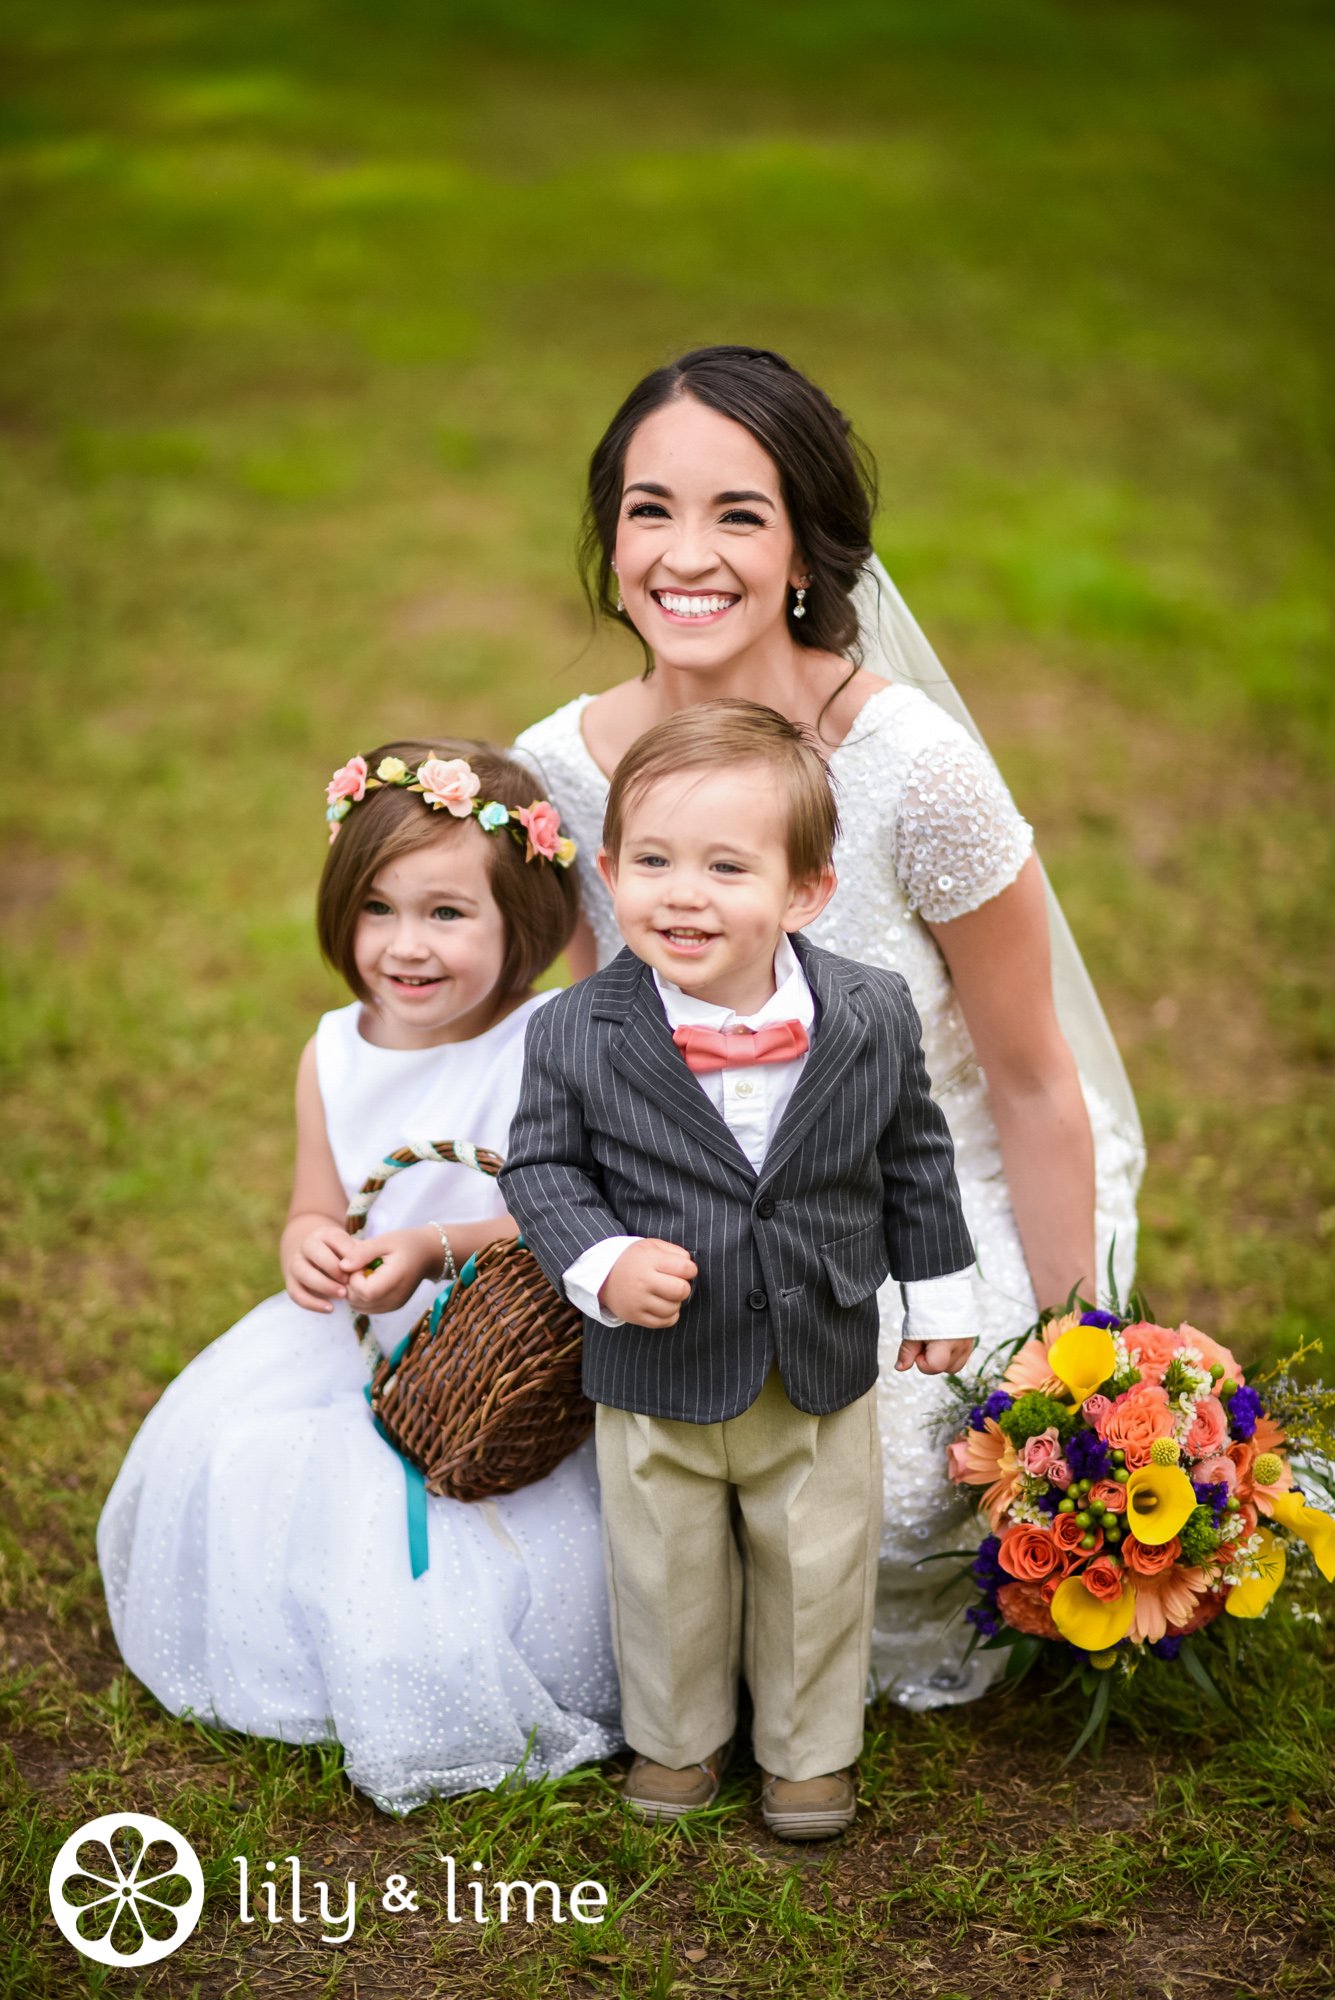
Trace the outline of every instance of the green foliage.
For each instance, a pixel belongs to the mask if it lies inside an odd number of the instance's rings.
[[[1039,1391],[1031,1390],[1021,1394],[1009,1410],[1003,1411],[997,1419],[999,1427],[1018,1452],[1030,1437],[1040,1434],[1049,1428],[1055,1428],[1064,1442],[1079,1424],[1079,1413],[1069,1405]]]
[[[1213,1511],[1208,1506],[1196,1505],[1179,1532],[1183,1561],[1191,1566],[1203,1563],[1219,1548],[1220,1537],[1215,1527]]]

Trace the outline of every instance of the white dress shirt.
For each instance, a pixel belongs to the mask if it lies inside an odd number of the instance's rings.
[[[757,1175],[798,1082],[807,1056],[792,1059],[695,1073],[695,1079],[725,1121]],[[744,1015],[686,994],[654,970],[652,975],[664,1007],[670,1032],[686,1024],[725,1033],[738,1028],[757,1030],[781,1021],[797,1020],[812,1037],[816,1004],[789,938],[783,936],[775,953],[773,994],[756,1012]],[[905,1339],[969,1339],[976,1333],[969,1273],[965,1272],[904,1284]],[[640,1237],[625,1235],[601,1239],[562,1274],[567,1297],[577,1309],[608,1327],[625,1323],[602,1307],[598,1295],[616,1261]]]

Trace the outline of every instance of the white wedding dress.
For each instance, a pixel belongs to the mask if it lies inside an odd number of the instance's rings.
[[[838,785],[842,834],[835,857],[840,888],[807,934],[813,942],[853,959],[895,969],[906,977],[922,1020],[924,1051],[934,1091],[950,1123],[963,1202],[977,1255],[974,1285],[981,1355],[1033,1323],[1036,1307],[1009,1197],[986,1086],[944,961],[924,921],[946,922],[980,906],[1012,882],[1032,849],[1032,830],[1020,816],[988,754],[965,726],[918,688],[894,684],[873,694],[829,762]],[[872,1660],[873,1685],[915,1708],[969,1700],[982,1693],[998,1669],[996,1655],[975,1654],[966,1670],[959,1665],[969,1637],[954,1603],[940,1600],[941,1566],[914,1567],[921,1558],[977,1540],[967,1502],[945,1477],[943,1422],[953,1405],[941,1379],[893,1371],[903,1317],[899,1289],[892,1281],[881,1292],[880,1420],[884,1449],[885,1516]],[[516,748],[534,762],[577,843],[581,894],[604,964],[621,948],[610,900],[594,868],[608,785],[585,743],[580,720],[591,697],[582,695],[521,734]],[[1099,1273],[1105,1270],[1111,1244],[1122,1297],[1130,1289],[1136,1236],[1135,1196],[1143,1159],[1138,1124],[1096,1086],[1081,1065],[1096,1152]]]
[[[349,1779],[388,1811],[404,1812],[431,1797],[497,1786],[524,1760],[527,1775],[562,1774],[619,1749],[619,1694],[607,1616],[592,1438],[546,1478],[512,1495],[473,1504],[427,1499],[428,1569],[415,1580],[410,1567],[404,1465],[375,1430],[363,1394],[367,1371],[345,1302],[320,1315],[278,1294],[204,1349],[167,1390],[136,1435],[100,1518],[97,1547],[113,1629],[128,1666],[168,1708],[235,1729],[298,1743],[337,1740]],[[414,1139],[466,1139],[504,1154],[518,1090],[524,1032],[542,994],[470,1042],[418,1051],[379,1048],[359,1034],[360,1003],[326,1014],[316,1031],[317,1073],[335,1160],[347,1194],[357,1191],[385,1154]],[[368,1216],[369,1233],[427,1222],[481,1220],[504,1210],[495,1182],[462,1166],[420,1163],[389,1182]],[[429,1283],[404,1308],[373,1321],[379,1343],[388,1352],[434,1297]]]

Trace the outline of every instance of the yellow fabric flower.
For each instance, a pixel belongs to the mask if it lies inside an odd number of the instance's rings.
[[[1114,1342],[1106,1329],[1078,1324],[1062,1334],[1048,1351],[1047,1363],[1052,1372],[1065,1386],[1078,1405],[1095,1393],[1114,1372],[1117,1361]]]
[[[1133,1473],[1126,1487],[1126,1517],[1138,1541],[1151,1546],[1158,1546],[1168,1542],[1180,1531],[1197,1504],[1191,1481],[1180,1468],[1151,1464]]]
[[[1258,1534],[1262,1545],[1255,1558],[1260,1574],[1254,1578],[1249,1578],[1231,1588],[1225,1600],[1225,1611],[1236,1617],[1250,1619],[1260,1617],[1282,1582],[1285,1574],[1286,1560],[1283,1546],[1268,1529],[1259,1529]]]
[[[554,858],[557,865],[563,868],[568,868],[576,858],[577,846],[574,840],[568,837],[562,837],[557,843]]]
[[[1271,1508],[1274,1519],[1305,1541],[1311,1550],[1321,1574],[1327,1582],[1335,1581],[1335,1518],[1307,1503],[1299,1491],[1273,1494]]]
[[[376,778],[387,784],[397,783],[407,776],[407,766],[400,758],[390,756],[382,759],[376,769]]]
[[[1050,1614],[1059,1631],[1070,1643],[1087,1652],[1102,1653],[1115,1646],[1129,1631],[1135,1615],[1136,1602],[1134,1582],[1125,1577],[1121,1599],[1108,1602],[1095,1597],[1076,1576],[1065,1578],[1054,1594],[1050,1606]]]

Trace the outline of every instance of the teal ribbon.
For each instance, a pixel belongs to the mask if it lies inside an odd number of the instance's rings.
[[[423,1471],[404,1455],[388,1436],[378,1417],[372,1412],[377,1432],[399,1459],[404,1470],[407,1531],[411,1573],[415,1581],[425,1574],[429,1566],[427,1495]],[[428,1326],[428,1338],[435,1337],[453,1289],[453,1282],[444,1286],[433,1301]],[[475,1254],[467,1259],[456,1281],[465,1288],[473,1283],[477,1275],[477,1260]],[[412,1332],[404,1336],[389,1358],[390,1369],[397,1366],[406,1350]],[[369,1381],[363,1389],[369,1407],[372,1399],[372,1385]]]

